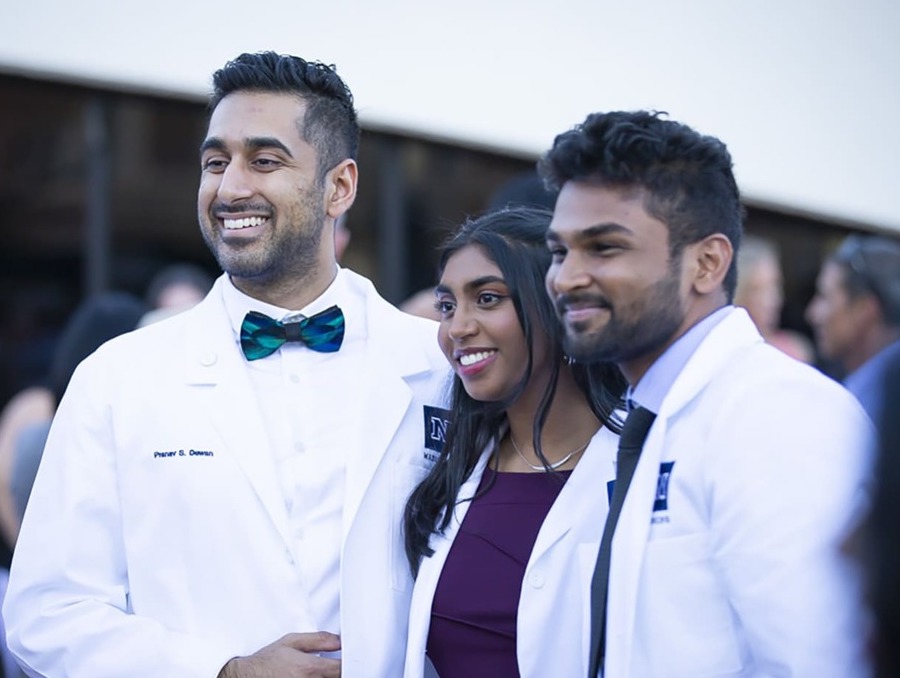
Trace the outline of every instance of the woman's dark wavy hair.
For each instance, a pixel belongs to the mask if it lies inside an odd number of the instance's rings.
[[[213,111],[225,96],[235,92],[247,92],[293,94],[306,102],[306,111],[299,130],[302,138],[315,148],[318,154],[318,170],[321,178],[329,170],[345,159],[357,159],[360,132],[351,91],[337,74],[334,66],[305,60],[299,57],[268,52],[243,53],[213,74],[214,89],[209,102],[209,110]]]
[[[545,276],[551,260],[545,237],[552,213],[544,209],[517,207],[490,213],[464,224],[442,247],[438,268],[442,273],[451,256],[467,246],[479,246],[501,271],[525,337],[529,357],[524,376],[512,393],[502,401],[477,401],[468,395],[458,377],[454,376],[451,391],[451,420],[447,428],[443,449],[429,474],[412,493],[406,505],[404,517],[406,555],[415,576],[422,558],[434,554],[429,545],[431,535],[444,530],[449,525],[461,486],[470,475],[482,453],[490,443],[499,444],[506,418],[505,411],[521,395],[533,371],[535,338],[539,335],[547,335],[553,373],[534,422],[533,441],[537,456],[549,470],[549,465],[540,448],[540,433],[549,411],[563,362],[563,332],[552,303],[545,289]],[[606,362],[590,365],[572,364],[574,375],[595,414],[601,422],[618,432],[621,423],[613,416],[625,388],[625,381],[617,367]]]
[[[616,188],[643,188],[649,193],[645,205],[647,212],[667,225],[669,231],[670,253],[673,260],[686,246],[716,233],[724,234],[730,241],[735,254],[723,284],[728,300],[732,300],[737,280],[737,256],[743,228],[744,211],[732,169],[732,159],[724,143],[714,137],[702,135],[686,125],[662,118],[663,113],[640,111],[630,112],[616,111],[590,114],[583,123],[556,137],[552,147],[539,162],[539,170],[548,186],[558,189],[569,180],[594,181]]]

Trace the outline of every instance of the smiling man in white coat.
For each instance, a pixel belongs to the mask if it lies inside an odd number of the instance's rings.
[[[580,126],[558,136],[540,164],[545,178],[561,189],[547,237],[553,258],[546,282],[565,328],[567,354],[580,361],[615,360],[629,381],[629,413],[624,426],[616,479],[592,584],[592,631],[591,678],[750,677],[850,678],[863,675],[856,590],[838,551],[838,542],[860,497],[871,425],[858,403],[839,385],[766,344],[745,312],[731,305],[737,273],[734,262],[742,231],[742,211],[729,153],[721,142],[654,113],[592,113]],[[637,422],[646,423],[641,435],[635,432]]]
[[[411,489],[424,475],[434,446],[428,436],[447,368],[436,342],[436,323],[404,314],[380,298],[369,281],[336,265],[333,232],[335,221],[349,209],[356,195],[358,128],[351,93],[331,67],[290,56],[243,54],[215,74],[208,133],[202,144],[198,212],[202,234],[225,273],[196,308],[106,344],[79,367],[57,412],[18,543],[4,610],[12,650],[30,676],[110,678],[252,678],[265,676],[392,677],[402,673],[411,582],[400,534],[402,508]]]

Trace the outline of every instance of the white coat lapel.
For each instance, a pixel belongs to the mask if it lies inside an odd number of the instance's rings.
[[[187,329],[185,350],[187,383],[194,387],[196,403],[200,405],[218,432],[228,453],[234,457],[252,485],[259,499],[285,543],[290,544],[287,515],[282,491],[274,466],[270,439],[264,424],[243,357],[221,300],[221,278],[207,298],[191,311]]]
[[[412,394],[406,382],[396,374],[382,368],[377,364],[377,352],[369,351],[360,373],[356,391],[346,402],[347,421],[352,421],[355,429],[348,455],[344,510],[343,519],[344,535],[348,533],[364,495],[375,472],[382,460],[410,405]],[[423,418],[421,446],[424,446],[424,422]]]
[[[542,557],[544,553],[569,532],[575,523],[582,521],[585,502],[585,497],[592,496],[600,491],[606,498],[607,492],[606,482],[614,478],[614,462],[618,437],[603,426],[593,437],[588,447],[556,499],[542,524],[529,560],[529,565]],[[599,543],[608,508],[608,501],[603,501],[604,510],[593,517],[597,526],[597,542]]]
[[[357,379],[353,393],[349,393],[345,403],[347,424],[353,427],[348,453],[343,520],[343,534],[348,534],[361,502],[372,479],[410,407],[412,392],[404,377],[415,374],[429,367],[418,355],[404,355],[405,344],[390,320],[398,312],[380,297],[368,281],[344,270],[350,291],[358,296],[357,302],[358,314],[346,321],[364,324],[365,348],[361,355],[347,358],[356,362],[355,374]],[[421,422],[422,434],[420,444],[424,447],[424,417]]]
[[[444,533],[431,536],[430,546],[434,549],[434,554],[422,561],[412,596],[409,630],[409,643],[407,667],[407,677],[422,676],[420,667],[424,665],[427,641],[430,625],[430,618],[433,601],[440,575],[460,526],[472,502],[459,500],[472,498],[478,488],[482,475],[493,450],[492,445],[482,455],[469,478],[463,484],[458,495],[453,517]]]

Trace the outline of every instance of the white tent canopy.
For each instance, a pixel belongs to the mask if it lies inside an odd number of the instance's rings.
[[[34,0],[14,5],[7,0],[0,50],[0,71],[200,98],[208,92],[211,72],[240,52],[273,49],[335,64],[354,92],[363,124],[537,157],[561,133],[595,110],[650,108],[659,110],[725,141],[731,149],[742,191],[754,203],[900,233],[900,161],[900,3],[895,0],[646,0],[640,3],[605,0],[461,0],[440,5],[402,0],[328,3],[218,0],[99,1]]]

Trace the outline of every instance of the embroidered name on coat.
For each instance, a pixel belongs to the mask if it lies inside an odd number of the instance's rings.
[[[158,459],[162,458],[183,457],[214,457],[214,452],[209,450],[183,449],[177,450],[158,450],[153,452],[153,458]]]

